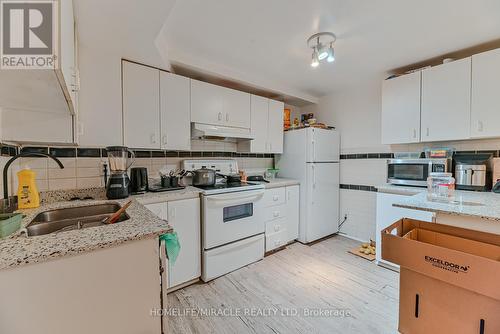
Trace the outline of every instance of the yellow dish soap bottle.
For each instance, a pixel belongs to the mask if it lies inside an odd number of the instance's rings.
[[[39,193],[37,188],[35,179],[36,173],[29,168],[25,168],[17,173],[18,177],[18,183],[19,183],[17,195],[18,197],[18,208],[21,209],[36,208],[40,206],[40,200]]]

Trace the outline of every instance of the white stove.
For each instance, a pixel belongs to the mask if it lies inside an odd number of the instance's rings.
[[[202,280],[206,282],[249,264],[257,261],[263,258],[265,247],[265,224],[262,216],[261,201],[264,194],[264,185],[251,183],[226,183],[225,178],[219,177],[215,186],[205,187],[201,195],[202,209]],[[227,175],[239,173],[236,160],[184,160],[183,165],[184,169],[190,171],[202,168],[215,169],[219,174]]]
[[[226,175],[237,174],[239,170],[236,160],[226,159],[228,160],[183,160],[183,169],[190,171],[203,168],[214,169],[218,174]],[[203,190],[203,195],[210,195],[234,192],[253,190],[260,189],[264,189],[265,185],[249,182],[231,183],[227,183],[225,178],[217,176],[217,180],[215,186],[197,187]]]

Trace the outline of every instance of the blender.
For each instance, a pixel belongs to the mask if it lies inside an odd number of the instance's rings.
[[[129,187],[130,185],[130,180],[127,172],[128,168],[132,165],[135,159],[135,154],[125,146],[112,146],[106,148],[109,163],[110,175],[107,181],[106,190],[106,197],[109,199],[119,199],[128,197],[130,193]],[[130,160],[129,157],[129,152],[130,154]]]

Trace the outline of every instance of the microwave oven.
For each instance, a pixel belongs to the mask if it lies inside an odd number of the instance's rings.
[[[436,172],[443,173],[451,171],[451,159],[391,159],[387,161],[387,177],[388,183],[396,185],[427,187],[427,179],[430,174]]]

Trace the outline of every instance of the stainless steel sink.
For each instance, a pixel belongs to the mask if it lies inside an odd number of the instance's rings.
[[[105,225],[102,221],[120,209],[122,207],[117,203],[110,203],[108,204],[102,204],[86,206],[66,208],[56,209],[45,211],[38,214],[30,223],[26,228],[28,236],[36,236],[65,231]],[[130,218],[126,212],[120,218],[118,222],[126,220]]]

